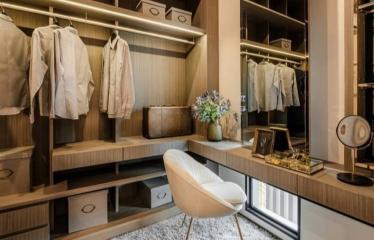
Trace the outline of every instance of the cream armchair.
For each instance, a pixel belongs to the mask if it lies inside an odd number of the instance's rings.
[[[240,237],[243,239],[237,216],[237,214],[241,209],[246,201],[246,196],[242,189],[236,184],[229,182],[225,182],[210,170],[182,151],[173,149],[167,151],[164,155],[164,162],[169,183],[176,206],[182,210],[186,214],[183,223],[187,215],[191,217],[186,239],[188,239],[192,224],[193,218],[213,218],[234,215]]]

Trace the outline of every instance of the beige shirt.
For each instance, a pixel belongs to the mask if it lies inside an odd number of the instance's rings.
[[[29,67],[29,57],[30,47],[29,38],[15,25],[10,17],[0,14],[0,44],[1,48],[0,59],[0,115],[14,115],[19,113],[25,108],[29,107],[29,93],[27,81],[27,75]]]
[[[32,124],[34,121],[34,117],[35,99],[38,92],[39,107],[41,116],[50,116],[50,99],[51,97],[50,74],[51,53],[53,40],[53,30],[61,28],[56,25],[51,25],[49,26],[36,28],[32,34],[31,45],[31,49],[30,72],[29,76],[30,96],[30,120]]]
[[[117,36],[113,41],[109,40],[105,46],[103,52],[103,62],[102,77],[100,99],[100,111],[107,113],[109,118],[122,118],[129,119],[135,102],[135,93],[131,59],[129,47],[126,41]]]
[[[58,29],[54,31],[53,38],[54,44],[53,44],[51,60],[51,88],[56,90],[52,91],[51,102],[51,107],[52,105],[50,116],[68,119],[78,119],[80,115],[87,114],[89,110],[89,104],[94,88],[94,83],[90,66],[88,52],[86,47],[78,35],[77,30],[71,27],[67,27],[62,29]]]
[[[256,83],[258,90],[258,95],[259,111],[270,111],[277,110],[282,111],[284,110],[283,105],[281,89],[282,89],[281,82],[281,68],[274,65],[274,64],[267,62],[261,62],[257,68],[257,76]]]
[[[298,92],[298,88],[296,78],[296,74],[294,69],[282,64],[278,64],[278,65],[281,69],[282,73],[282,80],[281,78],[282,85],[282,89],[281,89],[283,96],[283,103],[284,107],[295,106],[300,106],[299,96]]]

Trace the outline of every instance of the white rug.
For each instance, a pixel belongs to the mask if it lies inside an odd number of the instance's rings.
[[[190,218],[188,217],[183,227],[181,227],[184,215],[182,214],[138,230],[121,235],[111,240],[181,240],[185,239]],[[213,219],[195,219],[194,218],[189,240],[223,240],[240,239],[238,234],[236,225],[233,217],[223,217],[225,218]],[[242,231],[245,240],[272,240],[278,239],[268,232],[255,224],[242,217],[239,220]]]

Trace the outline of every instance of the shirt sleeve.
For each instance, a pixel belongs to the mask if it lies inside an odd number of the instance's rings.
[[[132,64],[129,46],[126,44],[123,49],[124,53],[124,65],[123,69],[124,73],[124,88],[123,88],[125,101],[123,102],[123,106],[125,110],[124,118],[126,119],[130,119],[131,115],[135,102],[135,92],[134,81],[133,77]]]
[[[45,62],[45,58],[43,50],[41,44],[41,39],[39,34],[36,30],[32,35],[31,42],[31,51],[30,68],[29,77],[30,99],[30,122],[34,124],[35,116],[35,98],[37,93],[42,85],[44,77],[47,71],[48,66]]]
[[[277,98],[276,110],[283,111],[284,111],[285,108],[283,103],[284,95],[285,91],[283,83],[282,69],[280,67],[276,67],[275,69],[274,80],[273,84],[276,89],[276,95],[277,93],[276,100]]]
[[[295,71],[293,71],[292,78],[293,85],[292,86],[293,90],[292,88],[293,100],[293,105],[296,106],[300,106],[300,103],[298,91],[298,87],[296,78],[296,74]]]

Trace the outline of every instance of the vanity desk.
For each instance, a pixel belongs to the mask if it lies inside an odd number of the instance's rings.
[[[208,142],[203,140],[190,140],[188,144],[189,151],[204,157],[221,165],[237,172],[254,178],[273,186],[296,195],[300,197],[348,216],[370,225],[374,227],[374,186],[370,187],[359,187],[346,184],[341,182],[336,178],[336,174],[341,171],[342,167],[337,164],[325,163],[325,169],[318,172],[311,176],[268,164],[262,159],[251,156],[251,150],[241,147],[239,143],[235,143],[229,141],[217,143]]]

